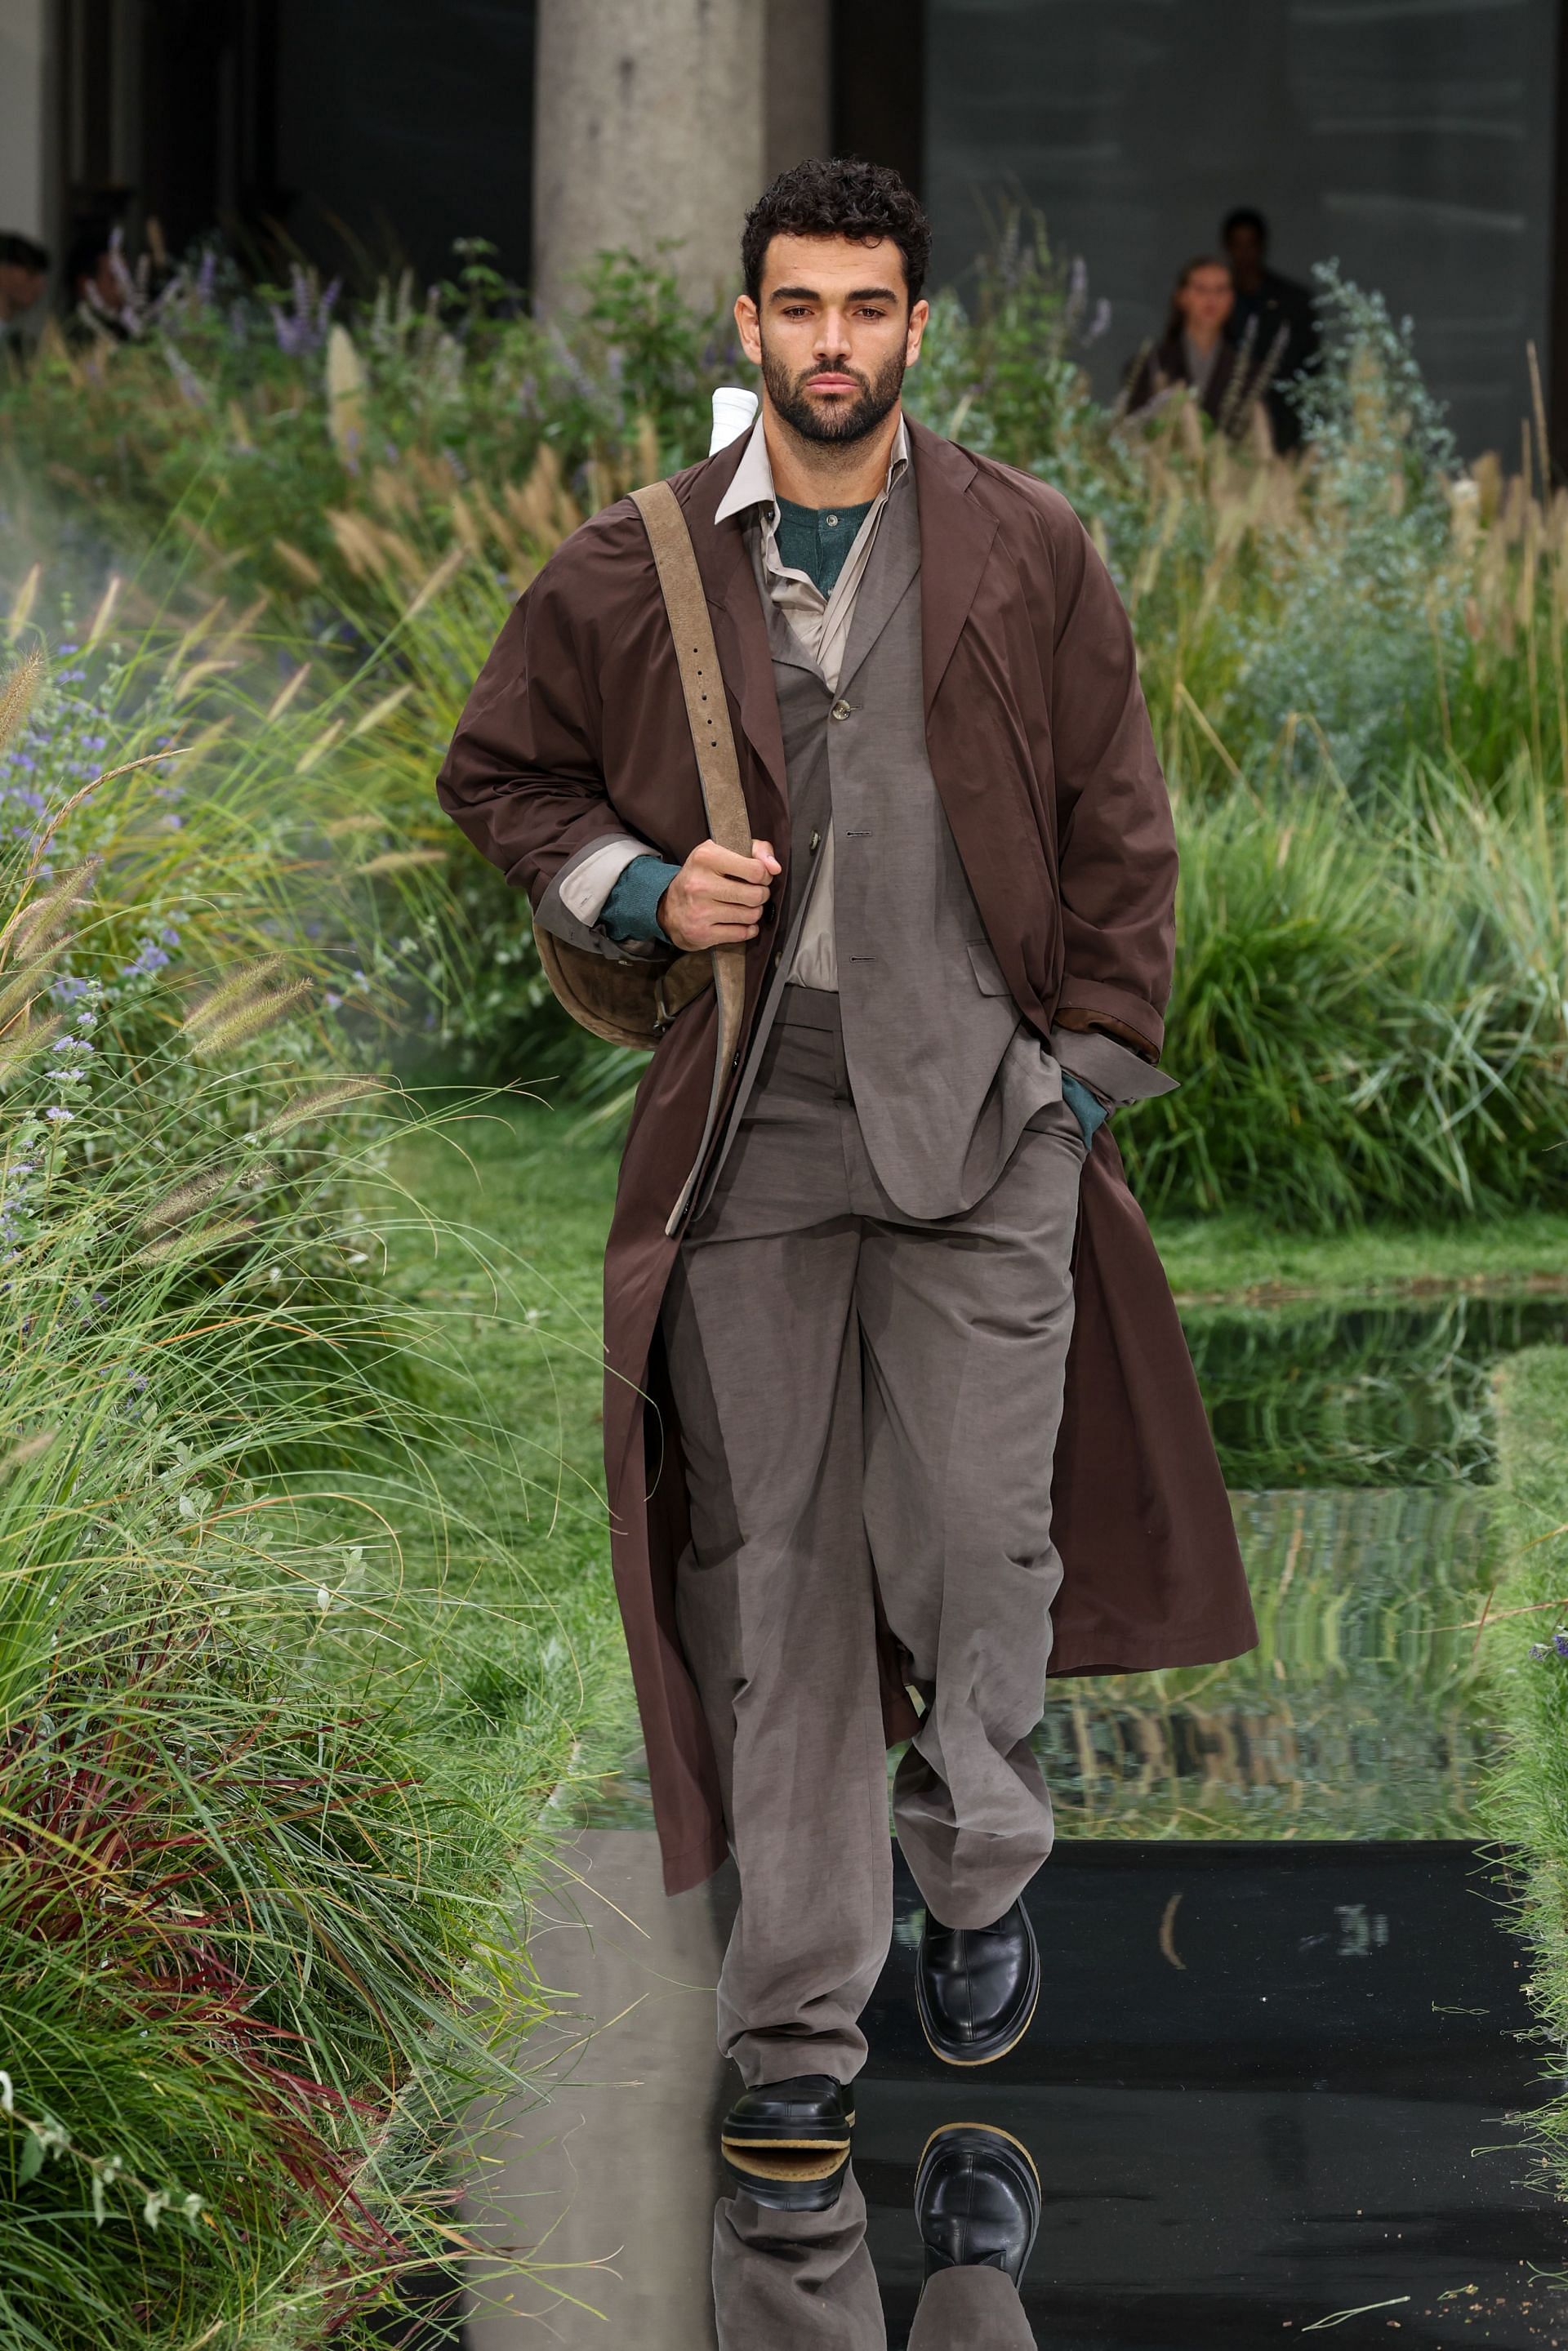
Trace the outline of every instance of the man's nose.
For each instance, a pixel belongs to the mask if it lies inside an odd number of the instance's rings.
[[[841,313],[826,312],[821,320],[816,343],[816,354],[821,359],[837,358],[846,355],[850,347],[847,322]]]

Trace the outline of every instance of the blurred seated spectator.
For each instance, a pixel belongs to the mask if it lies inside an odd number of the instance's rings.
[[[16,233],[0,233],[0,350],[8,360],[25,357],[23,320],[39,303],[47,287],[49,259],[47,250],[33,239]]]
[[[1190,259],[1177,278],[1159,341],[1144,349],[1128,370],[1123,404],[1125,413],[1137,413],[1153,406],[1177,385],[1186,386],[1208,417],[1230,428],[1230,412],[1238,404],[1232,398],[1239,354],[1225,333],[1234,300],[1228,264],[1211,255]]]
[[[125,315],[132,289],[115,231],[107,220],[93,220],[79,225],[69,247],[66,266],[66,288],[70,327],[77,338],[89,340],[95,332],[124,340],[129,331]]]
[[[1263,214],[1253,207],[1239,207],[1228,214],[1221,230],[1235,294],[1227,333],[1244,357],[1247,375],[1263,399],[1276,449],[1283,452],[1298,446],[1301,436],[1299,415],[1281,388],[1317,365],[1318,330],[1311,289],[1267,266],[1269,228]]]

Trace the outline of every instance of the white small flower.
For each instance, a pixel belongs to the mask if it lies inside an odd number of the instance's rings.
[[[14,2089],[12,2078],[8,2073],[0,2068],[0,2113],[9,2116],[14,2116]]]
[[[322,1585],[318,1588],[317,1596],[317,1606],[324,1613],[330,1609],[332,1598],[332,1594],[327,1586]]]

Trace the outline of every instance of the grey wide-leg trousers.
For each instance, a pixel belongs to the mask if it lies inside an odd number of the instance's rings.
[[[799,2214],[765,2210],[743,2193],[720,2203],[716,2213],[713,2274],[718,2351],[885,2351],[886,2333],[878,2283],[866,2243],[866,2211],[862,2190],[852,2171],[836,2207],[822,2214]],[[1034,2351],[1034,2335],[1011,2279],[996,2268],[965,2266],[940,2273],[925,2287],[908,2339],[908,2351]]]
[[[874,1631],[873,1579],[926,1712],[895,1778],[894,1817],[901,1845],[931,1913],[949,1927],[989,1925],[1009,1907],[1051,1850],[1051,1807],[1029,1741],[1040,1714],[1060,1562],[1051,1539],[1051,1482],[1072,1310],[1071,1259],[1084,1144],[1071,1108],[1057,1102],[1036,1113],[991,1191],[969,1212],[932,1223],[904,1216],[881,1187],[865,1152],[845,1070],[835,997],[790,987],[715,1194],[684,1244],[664,1307],[664,1339],[686,1460],[693,1540],[678,1567],[677,1617],[719,1761],[728,1832],[740,1874],[740,1907],[719,1983],[720,2044],[751,2085],[813,2072],[851,2079],[866,2054],[858,2020],[884,1961],[891,1932],[891,1857]]]

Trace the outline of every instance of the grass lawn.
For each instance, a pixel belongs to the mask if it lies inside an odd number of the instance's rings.
[[[619,1761],[635,1735],[632,1698],[611,1574],[601,1454],[601,1266],[617,1168],[613,1153],[568,1140],[573,1115],[501,1097],[415,1135],[398,1149],[393,1172],[412,1208],[402,1219],[381,1218],[397,1284],[438,1318],[450,1364],[438,1384],[453,1426],[452,1442],[428,1465],[451,1515],[446,1553],[433,1580],[459,1595],[467,1627],[454,1646],[459,1701],[452,1729],[473,1737],[477,1758],[497,1735],[559,1771],[593,1775]]]
[[[1500,1471],[1496,1556],[1500,1578],[1490,1606],[1494,1621],[1483,1636],[1483,1658],[1492,1678],[1497,1712],[1506,1728],[1506,1755],[1490,1807],[1495,1832],[1520,1850],[1521,1922],[1535,1951],[1530,1994],[1543,2035],[1542,2070],[1561,2078],[1561,2053],[1568,2031],[1568,1660],[1554,1654],[1553,1638],[1568,1617],[1568,1351],[1538,1348],[1509,1359],[1500,1372]],[[1568,2193],[1568,2095],[1560,2095],[1534,2119],[1562,2192]],[[1547,1653],[1531,1658],[1532,1646]]]

